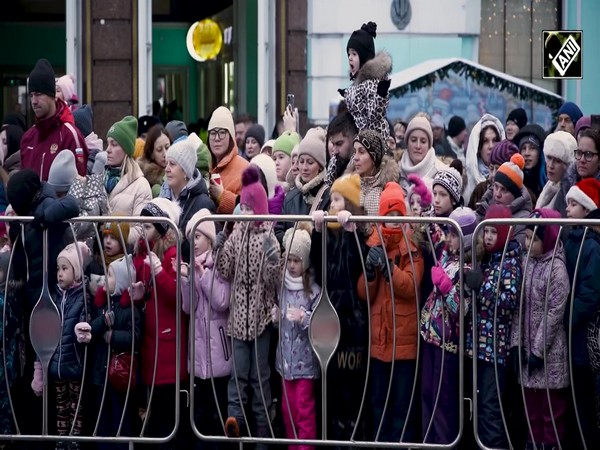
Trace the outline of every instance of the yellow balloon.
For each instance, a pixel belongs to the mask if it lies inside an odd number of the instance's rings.
[[[205,19],[196,23],[192,35],[192,43],[193,49],[196,54],[199,61],[204,61],[213,59],[217,57],[221,51],[223,46],[223,35],[220,26],[214,21],[210,19]]]

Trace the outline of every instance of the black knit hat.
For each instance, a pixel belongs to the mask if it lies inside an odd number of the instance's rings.
[[[368,61],[374,58],[375,54],[375,50],[374,39],[376,35],[377,26],[375,22],[368,22],[367,24],[363,24],[360,30],[354,31],[350,37],[347,44],[347,53],[350,48],[355,50],[358,53],[361,67]]]
[[[513,121],[519,128],[523,128],[528,122],[528,120],[526,112],[523,108],[518,108],[511,111],[508,116],[506,122],[511,121]]]
[[[56,97],[56,88],[55,73],[50,63],[47,59],[39,59],[36,63],[32,71],[29,76],[28,84],[29,92],[38,92],[52,97]]]
[[[466,129],[466,124],[463,118],[459,116],[454,116],[449,120],[447,129],[449,137],[455,137],[459,135],[462,131]]]
[[[144,134],[148,133],[149,129],[153,126],[160,123],[160,119],[154,116],[145,115],[138,118],[138,126],[137,131],[138,137]]]
[[[84,137],[86,137],[92,133],[93,129],[93,113],[92,109],[90,105],[85,104],[78,108],[72,113],[74,118],[75,124]]]
[[[10,204],[18,215],[25,216],[30,213],[32,205],[42,186],[39,176],[32,169],[22,169],[10,177],[7,187],[7,199]]]

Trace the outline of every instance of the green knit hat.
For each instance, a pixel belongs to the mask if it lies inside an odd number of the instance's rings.
[[[128,156],[133,157],[135,149],[135,143],[137,136],[138,121],[134,116],[125,116],[122,120],[115,123],[111,126],[107,134],[107,138],[112,138],[118,142]]]
[[[196,168],[200,171],[203,176],[209,173],[211,168],[211,155],[207,145],[203,143],[197,148],[197,161]]]
[[[299,144],[301,140],[299,133],[287,131],[280,136],[276,139],[273,145],[272,150],[273,154],[279,151],[284,153],[291,157],[291,153],[295,146]]]

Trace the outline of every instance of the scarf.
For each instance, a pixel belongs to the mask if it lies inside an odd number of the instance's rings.
[[[302,180],[300,175],[296,176],[295,183],[296,188],[300,190],[304,198],[305,204],[312,205],[315,199],[314,195],[311,191],[320,186],[324,181],[326,175],[326,171],[321,171],[317,176],[308,182],[303,184]]]
[[[377,174],[371,177],[361,177],[360,182],[360,204],[364,209],[366,215],[373,216],[379,215],[379,201],[383,189],[382,184],[380,179],[381,175],[381,170]]]
[[[400,161],[400,170],[404,177],[408,177],[409,174],[416,174],[422,178],[433,178],[437,170],[435,165],[437,160],[434,148],[430,148],[424,159],[418,164],[414,165],[410,159],[408,151],[404,152]]]
[[[481,175],[486,179],[488,178],[489,174],[489,167],[485,165],[485,163],[479,158],[477,159],[478,163],[478,169]]]
[[[304,289],[303,278],[302,276],[298,277],[292,277],[287,269],[285,275],[284,280],[286,289],[290,290],[291,291],[299,291]]]
[[[123,252],[121,252],[113,256],[109,256],[105,254],[104,257],[106,265],[107,268],[112,262],[125,256]]]
[[[110,167],[108,165],[105,169],[104,178],[104,186],[108,195],[111,193],[117,185],[121,178],[122,172],[121,167]]]
[[[550,181],[548,181],[544,186],[537,200],[535,207],[538,208],[548,208],[553,209],[556,201],[557,195],[560,191],[561,187],[561,183],[559,182],[555,183]]]

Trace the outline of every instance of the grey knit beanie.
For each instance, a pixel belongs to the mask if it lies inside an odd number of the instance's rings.
[[[193,140],[194,139],[186,138],[176,142],[167,150],[166,155],[167,159],[170,159],[176,162],[183,170],[189,180],[193,179],[193,175],[196,168],[197,158],[197,146]]]
[[[77,175],[77,171],[74,154],[69,150],[61,150],[52,163],[50,167],[48,178],[48,184],[52,186],[55,189],[56,193],[64,193],[68,192]]]

